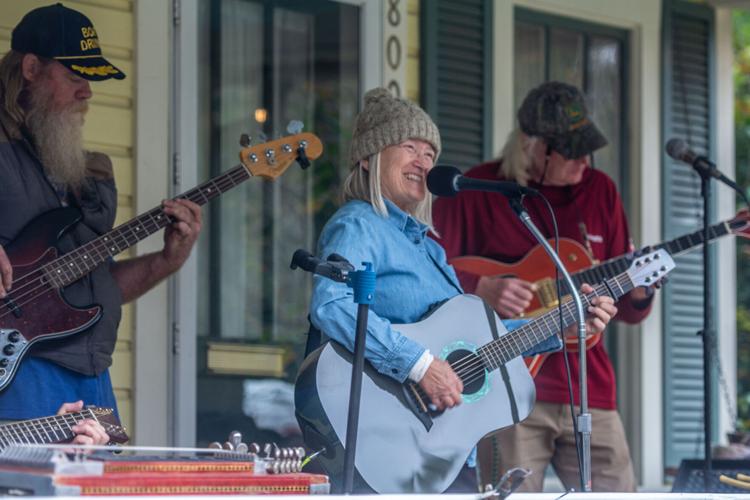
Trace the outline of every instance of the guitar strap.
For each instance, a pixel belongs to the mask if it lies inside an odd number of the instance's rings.
[[[504,364],[500,364],[499,368],[509,399],[512,419],[515,424],[520,422],[516,400],[513,390],[508,371]],[[500,337],[495,320],[495,314],[490,305],[485,302],[483,302],[484,307],[493,337],[496,341]]]

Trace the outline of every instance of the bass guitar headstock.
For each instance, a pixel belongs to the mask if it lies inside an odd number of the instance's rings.
[[[311,133],[299,133],[253,146],[244,147],[240,152],[240,160],[245,167],[253,176],[257,176],[272,180],[283,174],[293,162],[298,162],[305,169],[309,164],[309,160],[317,159],[322,153],[323,147],[319,138]]]

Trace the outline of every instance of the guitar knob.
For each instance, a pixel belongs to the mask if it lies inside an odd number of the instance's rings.
[[[246,454],[248,451],[248,445],[245,443],[241,442],[235,447],[235,451],[242,454]]]
[[[15,346],[12,344],[6,344],[3,348],[3,352],[5,355],[10,356],[14,354],[16,350]]]
[[[7,358],[0,358],[0,368],[4,368],[8,366],[9,362]]]
[[[249,451],[251,454],[258,455],[260,452],[260,447],[256,442],[255,444],[254,442],[249,445]]]
[[[12,343],[16,343],[20,340],[21,336],[19,332],[17,331],[12,331],[8,336],[8,340]]]
[[[218,442],[211,442],[208,446],[209,449],[215,449],[220,450],[222,449],[222,445]],[[1,364],[1,360],[0,362]]]

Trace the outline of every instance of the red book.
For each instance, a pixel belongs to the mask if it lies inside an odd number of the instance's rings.
[[[136,474],[130,473],[113,472],[100,476],[58,476],[53,479],[57,486],[71,486],[80,488],[80,495],[227,495],[296,494],[329,494],[330,487],[327,476],[323,475],[303,473],[257,475],[227,472],[206,472],[198,474],[186,473],[170,473],[148,472]]]

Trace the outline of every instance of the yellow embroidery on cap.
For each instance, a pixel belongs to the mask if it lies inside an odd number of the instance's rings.
[[[87,75],[106,76],[116,74],[120,72],[110,65],[102,66],[88,67],[84,67],[77,65],[71,65],[71,69],[83,74]]]

